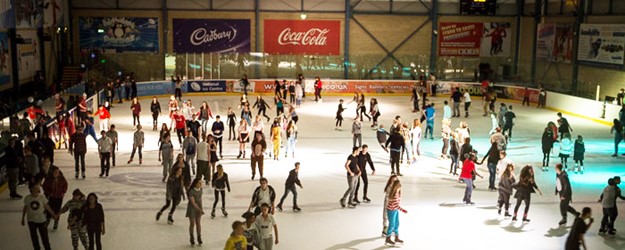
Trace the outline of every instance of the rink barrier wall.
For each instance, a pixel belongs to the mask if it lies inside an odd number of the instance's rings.
[[[606,103],[598,101],[563,94],[555,92],[547,91],[547,96],[546,107],[549,109],[566,114],[588,119],[608,126],[613,126],[613,119],[618,119],[618,115],[621,108],[620,106],[610,103]]]

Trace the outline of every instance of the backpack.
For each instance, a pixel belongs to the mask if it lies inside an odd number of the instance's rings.
[[[186,148],[186,154],[195,154],[196,152],[196,142],[192,142],[194,143],[189,143]]]

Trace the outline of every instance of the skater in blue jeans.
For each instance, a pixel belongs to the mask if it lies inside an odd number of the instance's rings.
[[[387,193],[387,199],[386,206],[389,223],[386,233],[386,237],[385,244],[392,246],[396,244],[402,244],[403,240],[399,239],[398,226],[399,228],[399,211],[407,214],[407,210],[403,209],[400,205],[401,199],[401,184],[399,180],[395,180],[392,185],[390,192]],[[391,241],[391,235],[395,233],[395,239]]]
[[[487,157],[488,157],[487,165],[489,173],[489,190],[492,191],[496,191],[497,189],[495,186],[495,182],[497,169],[497,165],[500,159],[500,151],[497,142],[492,142],[491,147],[483,158],[480,164],[480,166]]]

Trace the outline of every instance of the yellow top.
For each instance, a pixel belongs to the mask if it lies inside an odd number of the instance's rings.
[[[224,250],[245,250],[247,247],[247,240],[243,235],[239,236],[233,235],[231,236],[230,236],[225,245]]]

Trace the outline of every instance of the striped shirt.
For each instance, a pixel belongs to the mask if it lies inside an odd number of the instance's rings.
[[[390,196],[389,199],[387,201],[386,209],[389,210],[398,210],[402,211],[404,209],[400,207],[401,197],[399,194],[395,194],[395,196],[391,198]]]

